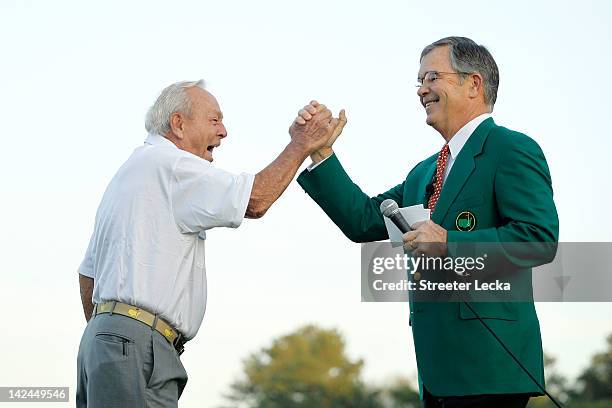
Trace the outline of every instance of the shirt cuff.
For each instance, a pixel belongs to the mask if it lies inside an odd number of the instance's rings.
[[[238,210],[237,214],[239,217],[236,221],[232,223],[231,227],[236,228],[240,226],[245,217],[253,186],[254,185],[255,175],[247,173],[241,173],[240,177],[244,178],[243,186],[243,190],[241,196],[241,203]]]
[[[307,171],[309,171],[309,172],[313,170],[328,159],[336,153],[332,153],[331,155],[327,157],[316,163],[312,163],[307,167]]]

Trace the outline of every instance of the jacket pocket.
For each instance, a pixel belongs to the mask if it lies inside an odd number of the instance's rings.
[[[518,320],[518,312],[517,305],[512,302],[470,302],[469,307],[462,301],[459,305],[459,318],[462,320],[469,320],[478,319],[477,314],[481,319],[494,319],[510,321],[514,321]],[[474,310],[473,312],[470,307]]]

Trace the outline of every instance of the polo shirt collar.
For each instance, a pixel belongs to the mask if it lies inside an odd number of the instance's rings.
[[[144,144],[155,145],[161,145],[170,146],[176,148],[178,148],[175,144],[163,136],[156,134],[150,133],[145,140]]]

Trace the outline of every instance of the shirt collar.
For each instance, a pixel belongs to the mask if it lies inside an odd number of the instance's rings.
[[[450,140],[448,143],[451,157],[455,159],[471,135],[482,122],[488,118],[492,116],[489,112],[478,116],[474,118],[463,126]]]
[[[145,140],[144,143],[150,145],[160,145],[171,146],[177,148],[175,144],[166,138],[160,135],[156,134],[150,133]]]

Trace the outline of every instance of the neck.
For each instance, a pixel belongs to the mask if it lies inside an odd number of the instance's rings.
[[[181,140],[175,136],[172,132],[169,132],[163,136],[174,144],[180,149],[181,149]]]
[[[441,135],[445,140],[448,143],[456,133],[468,123],[475,118],[483,114],[489,113],[492,111],[487,107],[479,107],[467,112],[462,119],[453,124],[446,129],[440,131]]]
[[[196,149],[185,142],[184,140],[177,137],[173,134],[169,133],[163,136],[174,144],[180,149],[191,153],[199,157],[202,157]]]

